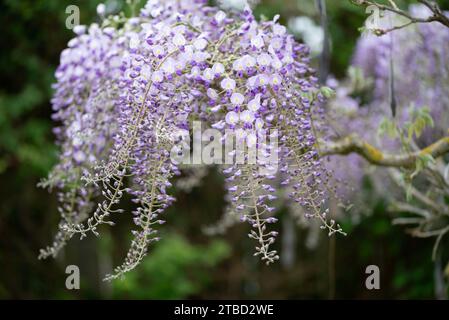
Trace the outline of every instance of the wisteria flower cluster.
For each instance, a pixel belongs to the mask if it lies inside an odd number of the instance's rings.
[[[322,103],[325,98],[309,65],[309,48],[296,42],[276,20],[257,22],[248,6],[241,12],[224,12],[208,5],[202,0],[157,1],[149,0],[138,16],[123,20],[112,17],[106,20],[102,26],[78,27],[76,36],[61,56],[53,102],[55,120],[62,124],[56,131],[61,150],[60,161],[43,185],[60,190],[61,223],[54,244],[41,251],[41,257],[54,256],[75,233],[84,238],[90,232],[97,234],[102,224],[112,224],[113,214],[122,212],[119,205],[125,193],[130,194],[137,207],[133,213],[135,228],[130,248],[125,260],[107,279],[114,279],[135,268],[147,253],[149,244],[159,240],[156,226],[164,223],[163,212],[176,200],[169,193],[174,177],[181,174],[180,164],[173,160],[173,151],[185,152],[184,136],[177,133],[191,130],[193,122],[200,121],[207,127],[235,137],[235,143],[227,156],[237,160],[241,145],[256,146],[262,155],[255,161],[234,161],[220,165],[225,176],[230,209],[251,225],[249,237],[257,241],[255,254],[268,264],[280,258],[275,250],[270,249],[278,233],[269,227],[277,221],[274,215],[277,189],[289,190],[289,198],[302,207],[308,217],[317,218],[330,235],[344,232],[336,222],[327,218],[326,200],[329,195],[330,173],[324,168],[316,144],[323,117]],[[266,136],[278,143],[267,143]],[[267,159],[277,159],[275,164]]]
[[[351,119],[346,125],[347,131],[360,133],[367,140],[372,141],[372,132],[377,129],[385,117],[395,118],[399,127],[411,121],[416,110],[427,108],[434,121],[434,128],[428,127],[419,142],[421,146],[429,145],[437,138],[445,134],[449,121],[447,109],[449,102],[449,92],[446,84],[449,80],[448,54],[449,44],[449,29],[433,21],[432,23],[417,24],[380,36],[371,34],[362,36],[359,40],[355,49],[352,65],[361,70],[362,74],[356,79],[359,88],[349,88],[343,85],[338,86],[336,103]],[[409,11],[411,15],[423,18],[430,16],[432,12],[422,5],[411,5]],[[394,24],[398,17],[392,14],[385,14],[385,29]],[[398,148],[392,142],[381,145],[385,147]],[[360,88],[366,92],[365,97],[353,98],[360,95]],[[366,83],[360,86],[362,82]]]

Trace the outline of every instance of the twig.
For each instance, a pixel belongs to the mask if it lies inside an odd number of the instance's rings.
[[[363,0],[349,0],[355,5],[368,7],[373,6],[377,7],[380,11],[388,11],[396,14],[406,18],[411,21],[407,23],[390,29],[377,29],[373,31],[378,35],[382,35],[392,31],[404,28],[412,24],[438,22],[443,25],[449,28],[449,19],[441,9],[436,2],[425,0],[418,0],[418,2],[426,6],[432,13],[429,17],[425,18],[414,17],[407,12],[401,9],[396,5],[394,1],[389,0],[390,5],[379,4],[375,1]]]

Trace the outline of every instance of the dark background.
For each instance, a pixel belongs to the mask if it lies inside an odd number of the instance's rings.
[[[51,129],[53,125],[50,120],[53,74],[59,60],[59,55],[74,34],[65,28],[66,7],[73,3],[80,7],[82,25],[97,20],[95,7],[98,1],[66,0],[39,1],[35,0],[1,0],[0,5],[0,164],[0,298],[63,298],[276,298],[369,298],[434,298],[433,264],[431,258],[432,240],[420,240],[409,237],[402,228],[393,226],[382,197],[370,198],[370,184],[368,179],[360,193],[368,195],[364,206],[351,209],[364,213],[360,223],[354,224],[349,217],[342,222],[348,237],[337,237],[333,246],[325,233],[320,233],[318,244],[312,250],[305,246],[307,231],[298,227],[294,232],[297,238],[294,263],[288,267],[280,263],[267,267],[252,257],[253,243],[246,237],[247,225],[240,225],[231,229],[225,236],[209,238],[203,235],[201,227],[216,221],[220,216],[224,206],[222,178],[212,171],[201,186],[189,193],[175,192],[178,201],[166,215],[167,223],[162,229],[162,241],[151,248],[148,256],[140,266],[123,280],[115,281],[112,285],[101,281],[103,275],[121,262],[130,241],[131,219],[125,214],[119,217],[115,227],[101,229],[101,238],[89,237],[81,241],[73,239],[58,259],[42,261],[37,260],[38,250],[50,243],[58,222],[56,196],[36,186],[56,161],[56,149]],[[357,38],[365,17],[364,11],[343,0],[327,1],[332,41],[331,71],[338,77],[344,77]],[[270,18],[280,13],[285,24],[290,16],[306,15],[319,22],[313,0],[286,1],[261,1],[255,11]],[[371,291],[365,289],[365,267],[371,264],[379,265],[381,272],[381,290]],[[71,264],[79,265],[81,272],[81,290],[70,291],[65,288],[65,267]],[[283,223],[278,223],[281,234]]]

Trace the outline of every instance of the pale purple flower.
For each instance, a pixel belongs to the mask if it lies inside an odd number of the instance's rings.
[[[258,87],[258,76],[253,76],[249,78],[248,77],[247,84],[247,85],[249,89],[253,89],[257,87]]]
[[[238,71],[236,72],[240,72],[243,71],[245,67],[243,61],[243,59],[241,58],[238,59],[233,62],[233,70]]]
[[[169,75],[174,73],[176,70],[175,65],[175,61],[174,59],[170,57],[162,64],[161,68],[165,73]]]
[[[193,68],[192,66],[191,72],[192,73],[190,73],[192,77],[199,77],[201,74],[201,70],[198,66],[194,66]]]
[[[256,145],[257,143],[257,135],[253,133],[249,133],[246,138],[247,143],[248,147],[252,147]]]
[[[226,122],[222,120],[221,120],[217,122],[212,124],[211,127],[215,129],[221,130],[225,128],[226,124]]]
[[[201,63],[205,61],[211,56],[210,53],[201,51],[198,51],[193,54],[193,60],[197,63]]]
[[[258,111],[259,110],[261,106],[260,105],[260,100],[261,96],[262,95],[258,94],[250,101],[249,102],[247,107],[248,109],[249,110],[254,113]]]
[[[101,3],[99,5],[98,3],[96,10],[98,15],[100,16],[104,16],[105,12],[106,12],[106,8],[105,4]]]
[[[215,21],[219,24],[226,18],[226,13],[222,11],[218,11],[215,15],[214,17]]]
[[[261,35],[259,34],[257,35],[252,37],[251,40],[251,45],[258,49],[262,48],[264,45],[264,41]]]
[[[235,80],[234,80],[230,78],[225,78],[221,81],[220,85],[222,89],[229,91],[233,91],[235,88],[236,84]]]
[[[212,65],[212,70],[215,76],[219,76],[223,74],[225,70],[224,66],[222,65],[224,64],[218,63],[214,63],[213,67]]]
[[[281,49],[283,45],[283,41],[281,37],[276,37],[272,39],[271,40],[269,46],[275,50],[279,50]]]
[[[152,48],[152,52],[154,56],[160,58],[164,56],[165,52],[164,47],[163,47],[160,45],[154,45]]]
[[[195,48],[196,49],[201,51],[205,49],[207,47],[208,43],[206,39],[202,38],[199,38],[195,40],[193,44]]]
[[[282,83],[282,79],[280,75],[276,74],[273,74],[270,78],[270,84],[273,86],[278,86]]]
[[[247,133],[246,130],[242,129],[243,128],[239,128],[235,130],[235,133],[236,141],[240,143],[247,137]]]
[[[74,153],[73,157],[76,162],[81,163],[85,161],[86,159],[86,155],[83,151],[79,150],[75,152]]]
[[[152,74],[151,79],[154,83],[160,83],[164,80],[164,76],[163,72],[158,70],[159,71],[156,71]]]
[[[217,100],[219,97],[219,96],[216,90],[212,89],[213,88],[208,88],[206,93],[209,98],[213,100]]]
[[[248,110],[245,110],[240,113],[240,120],[245,123],[249,124],[253,123],[254,119],[255,119],[254,114],[254,113]]]
[[[236,106],[239,106],[243,104],[245,99],[243,95],[241,93],[235,92],[231,95],[230,99],[231,103]]]
[[[180,47],[185,45],[186,43],[186,41],[184,37],[181,33],[176,33],[174,36],[172,41],[174,45]]]
[[[234,112],[235,111],[231,111],[226,114],[226,122],[231,125],[235,125],[239,120],[239,116],[238,113]]]
[[[265,86],[269,84],[270,83],[269,78],[266,74],[261,74],[257,76],[256,85],[259,86]]]
[[[221,110],[222,106],[221,105],[217,105],[217,106],[210,108],[211,112],[215,113]]]
[[[276,57],[272,59],[272,66],[275,70],[279,70],[283,67],[283,63],[282,62],[279,58]]]
[[[76,35],[81,35],[85,33],[87,29],[88,28],[84,25],[78,25],[74,27],[73,30]]]
[[[264,121],[262,119],[258,118],[259,119],[256,119],[255,124],[255,128],[258,132],[259,131],[263,130],[264,126]]]
[[[215,75],[215,74],[211,68],[207,68],[203,71],[203,75],[206,80],[211,81],[214,79]]]
[[[244,67],[244,68],[248,69],[254,67],[256,64],[256,59],[250,55],[246,55],[241,58],[242,59],[242,63]]]
[[[272,61],[271,56],[267,53],[261,53],[257,58],[257,64],[258,62],[259,66],[266,67],[270,65]]]
[[[273,27],[273,33],[276,35],[282,36],[283,35],[286,33],[286,27],[282,25],[278,24],[274,24]]]

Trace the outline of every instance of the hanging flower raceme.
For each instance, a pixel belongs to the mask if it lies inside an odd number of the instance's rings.
[[[174,176],[180,174],[180,162],[177,156],[186,152],[190,160],[189,133],[197,120],[218,135],[219,150],[214,150],[213,161],[202,159],[205,165],[219,164],[225,175],[229,202],[227,211],[235,213],[252,227],[248,237],[256,240],[256,254],[268,264],[278,259],[277,251],[270,249],[278,233],[270,227],[278,220],[274,217],[278,186],[291,189],[290,199],[305,208],[308,217],[317,217],[330,234],[343,230],[326,219],[326,193],[329,175],[322,165],[316,145],[316,133],[320,130],[322,97],[308,59],[308,49],[295,41],[276,20],[258,23],[248,7],[242,12],[229,14],[206,5],[204,1],[149,1],[138,17],[129,19],[120,29],[95,27],[88,35],[80,35],[72,41],[79,43],[88,36],[106,38],[93,47],[95,54],[83,59],[73,47],[63,54],[55,97],[55,119],[64,122],[58,136],[62,146],[61,162],[50,176],[51,183],[62,190],[69,188],[61,174],[66,163],[79,173],[70,180],[77,183],[76,194],[89,190],[89,199],[97,198],[100,189],[103,198],[90,217],[76,215],[76,219],[66,217],[66,199],[62,204],[64,216],[60,228],[65,240],[78,233],[82,238],[90,232],[98,235],[98,226],[112,223],[113,213],[120,212],[119,203],[125,193],[130,194],[137,206],[134,212],[134,238],[124,263],[107,279],[113,279],[135,268],[147,253],[148,244],[158,240],[156,226],[163,223],[162,212],[176,200],[167,192]],[[86,134],[73,146],[75,128]],[[75,75],[80,79],[92,79],[77,83],[69,80]],[[225,149],[223,161],[221,147]],[[75,198],[78,208],[82,204]],[[94,46],[87,41],[86,46]]]
[[[60,126],[54,129],[61,150],[59,162],[51,172],[47,180],[42,182],[42,186],[59,189],[58,197],[61,204],[59,209],[61,216],[60,229],[52,245],[41,251],[40,257],[44,258],[50,255],[55,256],[72,234],[64,228],[69,224],[77,224],[81,222],[92,208],[91,198],[98,192],[91,186],[87,186],[80,180],[86,170],[90,170],[96,161],[106,158],[110,152],[109,142],[114,136],[118,127],[116,120],[116,104],[118,97],[118,82],[121,64],[126,47],[126,39],[118,34],[117,30],[110,28],[101,29],[98,25],[94,24],[87,29],[83,26],[75,27],[77,37],[70,41],[67,48],[61,53],[61,62],[56,72],[57,83],[54,85],[55,93],[52,101],[54,110],[53,119],[59,122]]]

